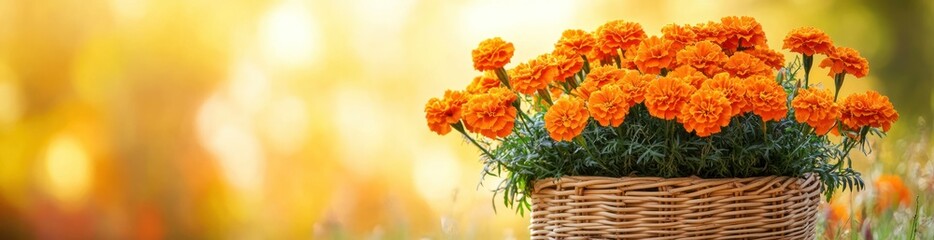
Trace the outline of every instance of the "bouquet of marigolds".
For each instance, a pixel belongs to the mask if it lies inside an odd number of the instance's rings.
[[[863,185],[860,174],[852,169],[848,153],[855,148],[866,153],[868,135],[882,136],[899,117],[887,97],[872,90],[841,97],[839,93],[844,83],[868,75],[868,62],[854,49],[838,46],[821,30],[811,27],[792,29],[783,40],[783,48],[797,54],[795,59],[786,63],[782,53],[769,48],[762,27],[753,17],[732,17],[688,26],[672,24],[662,27],[660,36],[648,36],[638,23],[619,20],[607,22],[592,32],[574,29],[564,31],[551,52],[507,68],[514,53],[514,45],[498,37],[482,41],[472,52],[474,68],[481,72],[464,90],[447,90],[443,97],[430,99],[424,108],[430,131],[445,135],[453,129],[482,151],[483,175],[503,178],[496,191],[504,195],[504,203],[522,213],[529,208],[528,198],[535,180],[567,176],[592,176],[623,177],[627,176],[725,178],[768,176],[802,176],[809,173],[819,174],[827,198],[838,189],[860,189]],[[818,54],[819,65],[835,83],[832,87],[809,84],[811,69]]]

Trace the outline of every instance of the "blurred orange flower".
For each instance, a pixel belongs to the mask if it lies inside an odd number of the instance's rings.
[[[727,38],[721,45],[726,51],[736,51],[740,49],[744,49],[751,48],[755,46],[760,46],[767,47],[767,41],[763,30],[761,24],[757,22],[754,18],[746,16],[729,16],[721,19],[721,23],[724,31],[726,32]]]
[[[761,117],[763,121],[779,120],[785,117],[788,111],[786,104],[787,94],[781,86],[774,80],[767,77],[757,76],[745,81],[746,87],[746,98],[751,106],[753,112]]]
[[[859,78],[861,78],[868,74],[869,70],[868,61],[859,54],[859,52],[851,48],[843,47],[835,47],[820,64],[819,66],[823,68],[829,68],[830,70],[828,75],[832,77],[840,73],[847,73]]]
[[[545,126],[552,138],[557,141],[570,141],[581,133],[586,126],[589,119],[588,111],[585,105],[585,101],[579,98],[573,97],[564,97],[557,100],[547,111],[544,117],[545,122]]]
[[[893,106],[888,97],[881,95],[877,92],[871,90],[864,93],[858,93],[848,96],[843,102],[841,120],[846,127],[850,129],[859,129],[866,126],[870,127],[881,128],[885,131],[888,131],[893,123],[899,118],[899,115]]]
[[[911,205],[912,199],[911,200],[912,193],[906,186],[900,177],[896,175],[883,175],[874,181],[874,185],[876,192],[876,212],[878,213],[893,207],[906,207]]]
[[[556,54],[548,54],[538,57],[540,58],[547,59],[552,62],[552,65],[557,71],[554,81],[564,81],[567,79],[572,77],[579,72],[580,72],[583,66],[583,59],[578,56],[571,56]]]
[[[468,85],[466,89],[468,93],[473,94],[478,94],[487,92],[489,89],[502,86],[500,81],[491,71],[487,71],[482,74],[474,78],[472,82]]]
[[[661,77],[649,83],[645,96],[645,104],[649,112],[652,116],[668,120],[674,119],[681,111],[681,109],[696,89],[690,85],[682,81],[668,77]]]
[[[822,136],[829,132],[832,127],[840,116],[841,112],[841,108],[838,104],[834,102],[833,93],[828,89],[822,90],[813,88],[807,89],[798,89],[798,94],[792,101],[792,106],[794,109],[795,117],[798,122],[806,123],[815,129],[817,135]]]
[[[701,41],[687,47],[677,52],[677,56],[676,59],[678,64],[691,66],[710,78],[723,70],[719,67],[727,61],[728,57],[722,50],[720,47],[712,42],[705,40],[706,41]]]
[[[749,54],[763,62],[767,66],[772,68],[776,70],[780,69],[784,67],[785,61],[783,54],[768,48],[759,46],[757,46],[753,49],[742,51]]]
[[[794,29],[788,33],[784,40],[783,49],[787,49],[793,52],[800,53],[809,56],[816,54],[822,54],[829,55],[833,48],[833,43],[829,36],[825,34],[822,30],[810,26],[806,27],[802,27]]]
[[[668,24],[661,29],[663,36],[662,38],[671,41],[674,49],[680,49],[686,46],[694,44],[697,38],[697,36],[689,25]]]
[[[747,78],[757,75],[769,75],[772,71],[761,60],[745,52],[736,52],[729,58],[723,66],[723,69],[734,77]]]
[[[598,53],[598,58],[603,59],[619,55],[618,50],[626,51],[636,46],[647,37],[642,27],[639,23],[629,22],[621,20],[613,20],[602,25],[595,31],[596,37],[597,48],[595,52]]]
[[[512,106],[512,102],[516,100],[517,96],[509,90],[501,87],[490,89],[489,93],[475,95],[468,100],[463,108],[463,120],[468,129],[490,138],[504,137],[509,135],[512,131],[517,113],[517,109]]]
[[[683,65],[670,72],[669,72],[667,76],[681,80],[691,85],[696,88],[700,88],[703,83],[709,78],[701,72],[692,67],[687,65]]]
[[[473,64],[475,69],[480,71],[495,70],[504,66],[510,62],[510,60],[514,53],[514,47],[512,43],[505,41],[499,37],[494,37],[496,38],[487,39],[481,42],[477,48],[472,51]]]
[[[583,99],[589,99],[591,93],[599,90],[601,86],[598,86],[598,83],[594,81],[585,81],[582,83],[576,88],[571,91],[572,94]]]
[[[671,41],[654,36],[653,36],[646,39],[640,43],[636,51],[636,55],[633,61],[640,71],[647,74],[660,74],[662,69],[670,69],[675,60],[676,50],[672,45]]]
[[[589,55],[588,54],[593,51],[596,45],[596,40],[592,34],[583,30],[575,29],[564,30],[561,37],[555,45],[555,49],[569,52],[575,54],[576,57]]]
[[[508,71],[510,86],[519,93],[530,95],[541,89],[545,89],[558,75],[558,70],[550,63],[546,59],[540,58],[530,60],[526,63],[521,63],[514,68]]]
[[[716,75],[712,78],[704,82],[702,86],[704,88],[708,88],[717,90],[724,94],[731,106],[731,115],[738,115],[747,112],[752,111],[752,104],[747,103],[745,94],[746,90],[745,84],[741,79],[731,76],[727,73],[721,73]]]
[[[468,94],[462,91],[457,91],[447,90],[443,99],[431,98],[425,106],[426,119],[430,130],[440,135],[444,135],[450,132],[451,128],[451,124],[454,124],[460,121],[462,113],[462,106],[469,98]]]
[[[629,105],[634,105],[643,102],[645,98],[645,94],[649,84],[656,78],[656,75],[644,74],[634,70],[630,70],[625,72],[620,82],[620,86],[623,91],[629,96],[630,101]]]
[[[724,94],[718,90],[709,88],[704,88],[695,92],[681,110],[681,114],[677,120],[685,126],[686,131],[690,132],[694,131],[699,137],[707,137],[714,133],[720,132],[722,127],[729,125],[732,114],[731,104]]]
[[[619,86],[615,84],[609,84],[594,92],[590,96],[588,102],[588,109],[591,116],[603,126],[608,126],[617,127],[624,121],[625,117],[628,113],[631,106],[629,97],[627,93],[621,90]]]

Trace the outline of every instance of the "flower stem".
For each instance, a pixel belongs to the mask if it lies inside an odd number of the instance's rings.
[[[846,72],[842,72],[835,75],[834,78],[835,89],[834,100],[836,102],[838,98],[845,76]]]
[[[495,69],[495,72],[497,76],[503,85],[510,89],[512,89],[509,83],[509,79],[505,69],[502,67]]]
[[[805,89],[809,88],[809,73],[811,69],[813,62],[813,55],[807,55],[802,53],[802,61],[805,73],[804,76],[804,87]]]
[[[472,143],[483,151],[483,153],[489,157],[490,159],[494,158],[492,154],[485,148],[482,146],[474,139],[464,130],[463,123],[459,121],[457,123],[450,125],[459,132],[465,137]]]
[[[581,55],[581,56],[583,60],[583,69],[585,73],[589,73],[590,71],[590,64],[588,58],[587,59],[586,55]]]

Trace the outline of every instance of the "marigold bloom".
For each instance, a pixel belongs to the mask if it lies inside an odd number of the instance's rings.
[[[690,66],[701,72],[706,76],[711,77],[723,71],[720,66],[727,62],[728,57],[722,50],[720,47],[712,42],[704,40],[706,41],[700,41],[677,52],[676,60],[678,64]]]
[[[585,101],[579,98],[571,97],[565,97],[557,100],[547,111],[544,117],[545,122],[545,126],[552,138],[557,141],[570,141],[581,133],[586,126],[590,116],[585,105]]]
[[[646,38],[646,35],[640,23],[628,22],[621,20],[614,20],[606,23],[599,27],[595,33],[596,37],[597,47],[596,51],[601,59],[609,57],[618,56],[618,50],[626,51],[638,45],[642,40]]]
[[[879,213],[892,207],[906,207],[911,206],[912,199],[912,193],[906,186],[900,177],[896,175],[890,175],[886,174],[881,176],[873,182],[876,192],[876,205],[875,212]]]
[[[800,53],[809,56],[816,54],[822,54],[829,55],[833,48],[833,43],[829,36],[825,34],[822,30],[812,27],[803,27],[797,28],[789,32],[784,40],[783,49],[787,49],[793,52]]]
[[[483,93],[487,92],[489,89],[501,86],[501,82],[491,71],[487,71],[481,75],[474,78],[472,82],[468,85],[466,89],[468,93],[472,94],[476,94]]]
[[[674,49],[680,49],[686,46],[691,45],[697,40],[697,36],[694,32],[693,28],[688,25],[668,24],[661,29],[664,39],[671,41]]]
[[[626,72],[620,82],[620,86],[623,91],[629,96],[630,101],[629,105],[634,105],[643,102],[645,98],[645,94],[647,89],[649,85],[656,77],[656,75],[646,74],[642,74],[634,70],[626,71]]]
[[[583,30],[575,29],[564,30],[561,37],[555,45],[555,50],[559,49],[566,50],[573,53],[577,56],[586,55],[593,51],[596,45],[596,40],[592,34]]]
[[[849,129],[857,130],[863,127],[870,127],[881,128],[887,132],[893,123],[898,120],[899,115],[894,108],[888,97],[881,95],[877,92],[871,90],[864,93],[859,93],[848,96],[843,102],[841,120],[844,125]]]
[[[465,126],[471,131],[476,132],[489,138],[505,137],[509,135],[512,131],[517,113],[517,109],[512,106],[512,102],[516,100],[517,96],[506,88],[499,87],[490,89],[489,93],[474,95],[464,104],[462,116]]]
[[[576,88],[571,91],[571,95],[572,94],[583,99],[589,99],[590,96],[592,92],[598,91],[601,87],[602,86],[598,86],[599,83],[595,81],[585,81],[582,83]]]
[[[840,73],[847,73],[859,78],[861,78],[868,74],[869,70],[868,61],[859,54],[859,52],[851,48],[843,47],[835,47],[820,64],[819,66],[823,68],[829,68],[830,70],[828,75],[832,77]]]
[[[686,131],[690,132],[694,131],[699,137],[706,137],[712,134],[720,132],[722,127],[729,125],[732,111],[731,103],[722,92],[715,89],[705,88],[695,92],[681,110],[678,120],[685,127]]]
[[[546,54],[541,56],[538,58],[549,61],[553,64],[552,65],[557,71],[554,81],[564,81],[569,78],[580,72],[583,66],[583,59],[578,56],[569,56],[557,54]]]
[[[731,115],[735,116],[747,112],[752,111],[752,105],[747,103],[746,96],[745,97],[746,89],[745,84],[740,78],[732,77],[727,73],[720,73],[703,83],[702,88],[708,88],[717,90],[724,94],[731,106]]]
[[[792,100],[792,106],[794,110],[796,121],[806,123],[815,129],[816,134],[820,136],[824,135],[829,132],[834,125],[841,114],[841,108],[838,104],[834,102],[833,93],[828,89],[822,90],[812,88],[808,89],[799,89],[798,95]]]
[[[662,77],[650,82],[645,94],[645,104],[651,116],[668,120],[676,118],[680,113],[682,108],[696,89],[690,85],[682,81],[668,77]]]
[[[784,56],[783,54],[768,48],[759,46],[757,46],[753,49],[747,50],[742,52],[749,54],[763,62],[764,64],[772,69],[778,70],[784,67]]]
[[[723,66],[724,70],[733,76],[741,78],[746,78],[758,75],[771,75],[771,70],[762,61],[755,57],[744,52],[736,52],[729,58]]]
[[[447,90],[443,99],[431,98],[425,106],[426,119],[430,130],[440,135],[444,135],[450,132],[451,128],[451,124],[454,124],[460,121],[462,114],[462,106],[469,98],[467,92]]]
[[[752,112],[760,116],[763,121],[780,120],[786,116],[788,110],[786,104],[787,94],[781,86],[774,80],[767,77],[759,76],[745,80],[746,88],[746,98],[752,108]]]
[[[721,23],[710,21],[706,23],[702,23],[692,26],[692,30],[696,35],[696,42],[705,41],[709,41],[718,45],[718,46],[727,40],[727,35]]]
[[[661,69],[665,68],[670,69],[675,60],[676,50],[672,45],[671,41],[654,36],[652,36],[640,43],[636,51],[636,55],[633,61],[640,71],[647,74],[661,74]]]
[[[699,71],[688,65],[683,65],[670,72],[669,72],[667,76],[681,80],[699,89],[703,83],[709,78]]]
[[[509,70],[509,77],[510,86],[515,90],[520,93],[528,95],[532,95],[537,91],[541,89],[545,89],[555,78],[558,74],[558,71],[555,67],[541,59],[533,59],[525,63],[521,63],[514,68]]]
[[[729,16],[721,19],[721,23],[724,30],[727,34],[727,39],[720,45],[725,49],[729,51],[733,51],[741,49],[751,48],[755,46],[761,46],[766,47],[767,41],[761,25],[754,18],[746,16]]]
[[[616,83],[621,79],[626,72],[622,69],[619,69],[614,66],[610,66],[599,66],[592,68],[590,72],[586,76],[584,82],[595,82],[597,88],[600,88],[607,84]]]
[[[472,56],[475,69],[481,71],[493,70],[501,68],[510,62],[510,60],[514,53],[514,47],[512,43],[505,41],[498,37],[493,38],[482,41],[476,49],[472,50]]]
[[[609,84],[591,94],[588,100],[588,109],[591,116],[603,126],[608,126],[617,127],[624,121],[625,117],[628,113],[631,106],[628,94],[621,89],[617,84]]]

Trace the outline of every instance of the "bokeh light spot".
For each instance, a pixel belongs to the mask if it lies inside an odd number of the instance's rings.
[[[262,46],[265,54],[269,57],[272,62],[287,65],[293,65],[312,62],[319,54],[320,48],[320,30],[309,13],[305,5],[297,1],[285,1],[273,7],[260,22],[260,34]]]
[[[66,207],[72,207],[84,198],[91,184],[91,177],[93,173],[93,168],[87,152],[83,148],[78,139],[66,134],[62,134],[53,138],[48,147],[46,154],[44,170],[47,182],[47,189],[49,193]]]

